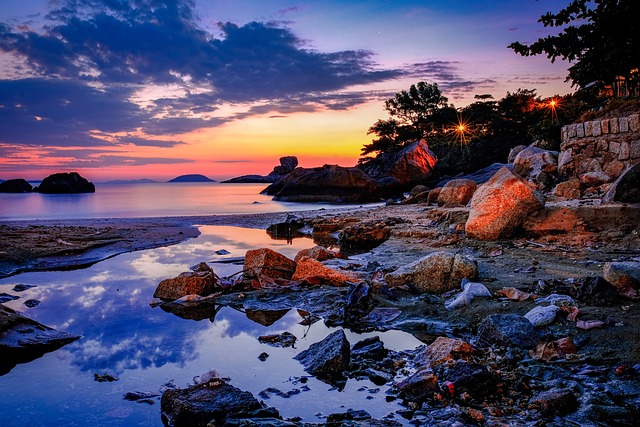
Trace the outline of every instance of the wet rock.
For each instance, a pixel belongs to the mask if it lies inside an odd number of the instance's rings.
[[[291,279],[296,267],[296,262],[279,253],[267,248],[250,250],[246,253],[244,265],[244,277],[250,279],[256,279],[261,276],[265,276],[274,279],[282,278],[287,280]]]
[[[379,336],[376,336],[362,340],[352,346],[351,351],[351,357],[355,359],[357,358],[368,359],[379,361],[383,359],[387,356],[388,352]]]
[[[356,279],[325,266],[315,259],[304,257],[299,260],[292,278],[293,281],[302,281],[314,285],[323,285],[340,287],[347,286],[347,282]]]
[[[30,299],[25,301],[24,300],[24,305],[30,308],[33,308],[37,306],[42,302],[36,299]]]
[[[502,168],[488,181],[475,192],[470,204],[469,218],[466,223],[465,228],[467,236],[483,240],[495,240],[508,237],[522,224],[527,215],[544,207],[544,198],[536,192],[521,178],[516,175],[507,168]]]
[[[476,351],[474,347],[462,340],[445,337],[438,337],[435,341],[425,348],[422,352],[418,353],[414,359],[414,363],[419,366],[423,366],[433,368],[444,363],[460,359],[464,360],[468,360]]]
[[[12,179],[0,182],[0,193],[27,193],[32,191],[32,187],[26,180],[22,179]]]
[[[289,347],[294,347],[297,340],[296,336],[289,332],[286,331],[280,334],[265,335],[258,337],[258,341],[262,343],[268,344],[275,347],[280,347],[284,348]]]
[[[300,427],[300,424],[292,422],[286,421],[276,418],[269,418],[263,417],[261,418],[237,419],[226,419],[224,426],[227,427]],[[207,427],[216,427],[216,425],[210,423]]]
[[[552,191],[552,194],[557,197],[560,197],[570,199],[579,199],[581,196],[581,187],[580,182],[577,178],[573,178],[566,181],[558,183]]]
[[[119,378],[109,374],[102,374],[94,373],[94,381],[99,382],[112,382],[119,381]]]
[[[258,357],[259,360],[263,362],[267,360],[269,356],[269,354],[265,352],[262,352]]]
[[[530,401],[529,403],[540,407],[541,413],[545,416],[562,416],[574,412],[578,407],[578,399],[572,390],[561,388],[552,388],[552,389],[544,391],[536,395]]]
[[[50,194],[85,193],[91,193],[95,192],[95,185],[75,172],[69,173],[59,173],[53,174],[43,179],[40,185],[34,189],[35,192]]]
[[[280,319],[289,312],[289,309],[275,310],[260,310],[246,309],[245,314],[247,318],[261,325],[266,326],[270,326]]]
[[[7,374],[17,363],[26,363],[36,359],[47,353],[79,339],[81,336],[55,330],[26,317],[7,307],[0,304],[0,355],[0,375]]]
[[[349,293],[347,298],[347,302],[344,308],[344,316],[346,321],[356,321],[370,312],[373,308],[371,293],[371,286],[365,281],[361,281],[350,285]]]
[[[294,259],[294,262],[298,262],[304,257],[312,258],[320,262],[336,258],[335,252],[329,250],[322,246],[315,246],[311,248],[303,249],[297,253]]]
[[[369,420],[372,418],[370,414],[363,410],[354,410],[350,409],[343,413],[338,413],[332,414],[327,417],[327,423],[338,423],[344,421],[355,420],[360,421],[365,420]]]
[[[478,328],[478,335],[479,339],[487,343],[500,346],[514,347],[526,349],[530,349],[534,347],[539,340],[539,336],[533,325],[525,317],[515,314],[495,314],[489,316],[481,322]]]
[[[31,288],[36,287],[35,285],[19,284],[17,284],[11,289],[15,292],[22,292]]]
[[[302,229],[306,225],[303,219],[293,214],[289,214],[284,222],[270,225],[265,232],[273,239],[276,240],[287,240],[287,242],[291,242],[293,238],[305,236],[298,230]]]
[[[479,398],[483,398],[495,392],[498,378],[488,371],[486,367],[477,363],[471,363],[464,361],[460,361],[442,368],[441,378],[453,385],[453,394],[457,396],[465,392],[474,397]],[[448,389],[451,390],[451,385]]]
[[[471,199],[477,188],[477,184],[473,180],[465,179],[455,179],[446,183],[441,189],[438,195],[437,202],[439,205],[454,204],[466,205]]]
[[[603,204],[615,202],[630,203],[640,203],[640,162],[634,166],[628,169],[613,183],[605,194],[602,199]]]
[[[161,409],[163,418],[168,424],[176,427],[185,426],[207,426],[210,422],[217,426],[225,425],[226,418],[240,418],[244,416],[249,417],[255,412],[266,408],[250,393],[239,389],[223,381],[219,381],[194,386],[189,388],[168,390],[163,393],[161,400]]]
[[[345,252],[366,251],[378,246],[389,238],[391,234],[391,227],[398,224],[404,223],[404,220],[397,218],[388,218],[384,220],[378,220],[364,221],[345,227],[339,234],[338,242],[340,246]]]
[[[414,286],[419,292],[442,293],[457,288],[463,278],[472,279],[477,277],[478,272],[476,263],[465,256],[458,254],[454,254],[447,252],[436,252],[430,254],[423,258],[404,266],[393,272],[389,273],[385,276],[385,280],[390,287],[396,287],[406,285]]]
[[[193,272],[185,272],[174,278],[164,280],[159,283],[153,296],[164,300],[173,301],[189,295],[207,296],[214,293],[219,284],[219,280],[217,276],[209,266],[201,262],[198,266],[192,267]]]
[[[343,330],[339,329],[331,334],[321,341],[313,344],[306,350],[304,350],[293,358],[303,364],[305,371],[320,378],[332,378],[341,377],[344,371],[349,368],[350,358],[350,345]]]
[[[9,294],[5,293],[0,293],[0,303],[4,303],[16,300],[20,298],[19,296]]]
[[[640,262],[629,261],[627,262],[606,262],[603,267],[603,275],[605,280],[613,285],[617,290],[619,294],[629,298],[637,298],[640,285]]]
[[[159,396],[159,394],[155,392],[147,391],[139,392],[141,391],[137,391],[133,392],[128,392],[123,395],[124,400],[134,401],[138,401],[146,399],[148,399]]]
[[[422,401],[433,396],[434,393],[439,391],[438,378],[431,369],[421,369],[411,375],[399,383],[397,385],[401,397],[409,401],[418,402]]]

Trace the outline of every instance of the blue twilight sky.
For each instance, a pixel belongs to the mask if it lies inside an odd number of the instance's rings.
[[[203,173],[216,179],[248,173],[267,173],[282,155],[298,155],[302,167],[327,163],[354,164],[361,146],[371,140],[366,129],[378,119],[387,117],[382,102],[417,81],[436,82],[450,102],[460,107],[472,102],[475,94],[491,94],[497,99],[520,88],[535,89],[542,97],[572,92],[565,80],[568,64],[560,61],[552,64],[544,57],[523,58],[506,47],[512,41],[531,42],[549,32],[536,21],[547,11],[556,12],[567,4],[567,0],[447,1],[401,1],[129,0],[3,0],[0,6],[0,178],[39,178],[60,170],[76,170],[93,180],[120,178],[169,178],[182,173]]]

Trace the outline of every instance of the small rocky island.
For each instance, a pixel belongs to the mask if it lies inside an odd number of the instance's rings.
[[[170,183],[188,183],[209,182],[216,182],[216,181],[205,176],[200,174],[189,174],[185,175],[181,175],[168,181]]]
[[[43,179],[39,186],[33,188],[29,182],[23,179],[11,179],[0,183],[0,192],[5,193],[21,193],[38,192],[44,194],[66,194],[91,193],[95,193],[95,185],[80,175],[76,172],[60,173],[53,174]]]

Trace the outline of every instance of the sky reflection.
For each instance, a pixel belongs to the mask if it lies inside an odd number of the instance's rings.
[[[0,291],[21,297],[6,304],[47,325],[84,336],[77,341],[30,363],[19,365],[0,379],[0,389],[6,391],[0,409],[0,416],[5,426],[20,425],[161,425],[158,405],[149,406],[123,401],[122,396],[127,391],[157,391],[168,381],[173,380],[177,386],[184,387],[205,371],[214,369],[230,377],[233,385],[256,394],[268,387],[276,387],[286,391],[296,387],[295,378],[306,374],[293,356],[332,332],[320,321],[310,327],[299,325],[301,318],[296,310],[291,310],[268,327],[252,321],[243,313],[226,307],[212,314],[213,320],[186,320],[148,304],[159,281],[176,275],[201,261],[213,262],[218,258],[243,256],[248,248],[270,247],[292,258],[299,250],[314,245],[310,239],[295,239],[291,245],[271,240],[263,230],[228,227],[202,227],[202,236],[178,245],[120,255],[82,270],[27,273],[0,280]],[[311,390],[287,399],[273,396],[265,403],[277,407],[286,416],[300,415],[311,420],[316,412],[327,414],[343,410],[340,405],[365,409],[375,416],[383,416],[392,410],[393,404],[379,405],[384,399],[382,394],[366,399],[366,392],[356,390],[369,382],[349,382],[344,392],[326,392],[331,386],[311,378],[308,384]],[[258,335],[292,332],[299,340],[294,348],[276,348],[257,342]],[[421,343],[401,331],[380,334],[388,348],[413,348]],[[241,270],[241,266],[211,263],[218,275],[225,276]],[[112,383],[93,382],[93,373],[116,375],[120,380]],[[358,335],[347,332],[351,344],[374,334]],[[37,286],[21,292],[11,290],[17,283]],[[33,309],[22,304],[28,299],[37,299],[43,302]],[[256,357],[266,351],[270,357],[263,363]],[[231,253],[222,257],[213,253],[224,248]],[[48,387],[40,387],[44,380]]]

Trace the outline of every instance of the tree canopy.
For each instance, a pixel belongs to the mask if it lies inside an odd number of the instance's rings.
[[[570,61],[573,65],[569,67],[567,80],[571,80],[573,85],[583,87],[593,82],[602,82],[610,85],[620,76],[633,85],[637,85],[638,71],[640,64],[640,0],[573,0],[568,6],[556,13],[548,12],[538,20],[546,27],[562,27],[562,31],[555,35],[551,35],[541,38],[529,45],[518,42],[511,43],[508,47],[525,57],[545,53],[553,63],[557,58]]]

